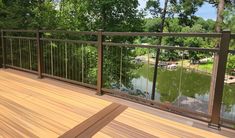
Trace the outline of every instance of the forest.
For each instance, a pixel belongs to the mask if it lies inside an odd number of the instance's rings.
[[[219,33],[223,30],[228,29],[235,34],[235,0],[165,0],[162,7],[159,0],[146,0],[146,7],[139,9],[139,0],[0,0],[0,29],[48,30],[87,31],[95,32],[100,29],[106,32],[159,32],[210,33],[215,32]],[[181,65],[181,67],[177,68],[175,73],[170,72],[166,75],[160,75],[158,79],[157,92],[161,93],[160,101],[165,102],[175,102],[177,97],[182,94],[189,97],[197,98],[197,94],[202,95],[206,95],[209,91],[209,85],[210,79],[207,75],[201,76],[195,73],[190,74],[194,77],[186,77],[181,81],[186,84],[190,82],[190,85],[185,85],[185,90],[178,79],[182,77],[177,75],[184,73],[189,75],[188,66],[193,70],[197,70],[211,74],[213,66],[213,53],[207,52],[168,50],[162,50],[157,54],[156,49],[152,48],[139,48],[113,47],[105,46],[104,51],[104,66],[103,64],[104,80],[103,85],[106,87],[126,91],[130,94],[149,98],[151,90],[150,86],[145,86],[144,90],[136,87],[134,81],[141,76],[148,79],[151,83],[153,76],[153,65],[149,65],[149,59],[153,59],[158,55],[162,64],[172,64]],[[95,85],[97,76],[97,50],[95,46],[88,44],[80,45],[73,43],[65,43],[43,40],[44,66],[44,73],[81,82]],[[133,44],[173,46],[182,47],[215,48],[220,40],[212,38],[192,37],[184,38],[180,37],[105,37],[103,41]],[[30,41],[11,39],[7,39],[7,64],[9,64],[33,70],[37,70],[37,60],[35,47],[30,48],[34,42]],[[98,39],[93,36],[84,36],[70,35],[65,33],[57,34],[49,32],[43,32],[43,38],[52,38],[95,41]],[[205,4],[209,4],[217,9],[217,16],[216,20],[206,19],[196,16],[196,12]],[[230,95],[234,95],[235,87],[229,85],[225,88],[228,92],[225,94],[227,98],[224,102],[228,111],[235,105],[235,99]],[[227,68],[227,75],[235,75],[235,55],[230,53]],[[235,50],[235,41],[231,40],[230,50]],[[33,54],[28,55],[28,48],[35,52]],[[201,82],[193,82],[196,78],[201,78]],[[138,58],[142,58],[141,64],[137,64]],[[164,74],[164,69],[162,69],[159,74]],[[21,47],[21,53],[16,49]],[[7,35],[23,35],[21,34],[9,34]],[[148,61],[148,65],[142,61]],[[173,77],[170,81],[167,78]],[[26,34],[26,36],[29,36],[33,34]],[[170,88],[169,85],[175,86]],[[164,81],[163,83],[159,79]]]
[[[235,32],[235,8],[233,0],[195,0],[191,1],[183,0],[164,0],[164,6],[159,6],[161,5],[159,0],[147,0],[145,9],[139,9],[139,0],[129,0],[128,2],[124,0],[23,0],[25,1],[17,0],[0,0],[0,28],[4,29],[33,29],[56,30],[90,31],[96,31],[99,29],[103,29],[103,31],[116,32],[198,32],[202,32],[206,33],[215,32],[220,32],[224,29],[228,29],[232,32]],[[146,43],[149,44],[158,44],[174,46],[199,47],[210,48],[215,47],[218,40],[206,40],[202,38],[189,38],[185,39],[172,37],[166,37],[159,41],[159,38],[152,38],[146,37],[144,38],[122,38],[122,42],[126,41],[133,42],[140,44]],[[210,19],[206,20],[200,17],[197,17],[195,14],[204,3],[209,4],[217,8],[217,17],[216,21]],[[172,51],[170,53],[167,51],[160,57],[164,60],[175,60],[179,58],[179,54]],[[194,62],[200,59],[205,58],[205,54],[199,54],[195,52],[189,52],[189,58]],[[140,49],[138,53],[138,48],[135,54],[146,54],[146,50]],[[230,56],[231,62],[235,62],[235,56]],[[231,44],[230,49],[234,49],[235,45],[233,41]],[[233,69],[235,65],[230,63],[228,68]],[[151,18],[147,17],[151,14]]]

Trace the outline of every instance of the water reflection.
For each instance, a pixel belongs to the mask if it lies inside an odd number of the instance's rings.
[[[208,105],[209,93],[210,89],[211,75],[207,73],[204,73],[193,70],[178,67],[178,68],[171,70],[159,68],[158,72],[157,87],[156,89],[155,100],[166,104],[170,104],[182,108],[199,112],[208,113]],[[153,74],[154,70],[154,66],[149,66],[145,64],[140,68],[138,69],[137,73],[139,77],[133,78],[131,82],[132,84],[132,88],[121,88],[121,90],[132,95],[138,96],[149,99],[151,98]],[[222,114],[224,118],[235,120],[235,113],[234,115],[235,108],[235,85],[229,85],[225,85],[224,93],[222,109]]]

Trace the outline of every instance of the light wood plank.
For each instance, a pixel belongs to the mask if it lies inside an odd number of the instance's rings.
[[[101,134],[100,133],[114,137],[118,133],[120,137],[130,137],[134,138],[139,137],[153,137],[151,136],[160,137],[182,137],[193,138],[197,137],[198,138],[202,137],[215,138],[223,138],[224,136],[210,132],[200,129],[183,124],[166,119],[147,113],[137,110],[130,108],[126,110],[108,125],[100,131],[99,135]],[[98,137],[98,134],[93,137]]]
[[[80,87],[76,87],[76,89],[68,89],[68,85],[61,83],[61,85],[54,85],[53,80],[46,82],[26,76],[13,73],[0,69],[0,138],[17,137],[28,137],[32,138],[41,137],[58,137],[78,125],[83,123],[91,117],[108,106],[112,104],[112,102],[101,99],[94,96],[81,93],[82,92],[91,92],[93,91]],[[219,138],[224,136],[204,130],[180,123],[148,113],[134,109],[129,107],[113,120],[108,115],[104,116],[108,119],[101,119],[99,123],[93,125],[93,127],[101,124],[105,127],[95,134],[94,137],[103,138],[117,137],[120,138],[141,138],[148,137],[146,138],[163,137],[175,138],[182,137],[198,137]],[[111,122],[107,125],[107,120]]]
[[[44,83],[37,80],[14,74],[0,70],[0,123],[1,121],[0,132],[1,132],[0,137],[51,137],[49,138],[57,137],[61,135],[75,126],[87,119],[101,110],[112,103],[104,100],[103,100],[90,96],[56,86]]]

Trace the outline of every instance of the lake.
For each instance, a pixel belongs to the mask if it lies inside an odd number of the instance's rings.
[[[162,69],[160,68],[158,71],[157,85],[155,97],[155,100],[164,103],[171,104],[178,107],[183,108],[194,111],[208,113],[208,105],[210,86],[211,78],[211,74],[202,73],[188,69],[180,68],[172,70]],[[123,90],[130,94],[139,96],[148,99],[150,99],[152,88],[152,84],[153,77],[154,67],[151,65],[144,64],[136,73],[138,77],[132,79],[131,84],[132,82],[132,88],[124,88],[128,90]],[[221,112],[223,118],[229,119],[235,121],[235,85],[229,85],[225,84],[222,109]]]

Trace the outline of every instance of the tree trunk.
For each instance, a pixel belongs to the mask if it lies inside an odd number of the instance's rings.
[[[219,2],[217,8],[217,13],[216,28],[216,32],[218,32],[218,33],[222,31],[223,16],[223,14],[225,6],[225,0],[219,0]]]
[[[161,16],[162,19],[161,24],[160,28],[161,26],[160,31],[161,32],[163,32],[164,28],[165,21],[167,9],[168,3],[169,0],[165,0],[164,9],[163,8],[162,18]]]
[[[154,69],[153,84],[152,89],[151,100],[154,100],[155,98],[155,92],[157,77],[158,68],[160,53],[160,49],[158,48],[156,52],[155,66]],[[165,0],[164,8],[162,14],[161,18],[162,18],[160,29],[160,32],[163,32],[164,31],[164,27],[165,21],[167,11],[168,1],[170,0]],[[159,40],[159,45],[161,45],[162,41],[162,37],[160,37]]]
[[[222,31],[223,15],[224,10],[225,6],[225,0],[219,0],[219,2],[217,8],[217,14],[216,27],[216,31],[217,33],[221,33]],[[208,114],[211,115],[212,113],[213,101],[214,97],[214,93],[212,89],[216,86],[213,86],[216,84],[212,83],[215,81],[213,75],[212,78],[210,89],[209,99],[208,106]],[[216,63],[215,61],[213,66],[212,73],[213,74],[217,73],[216,72]],[[215,52],[214,55],[214,60],[218,60]],[[220,44],[220,40],[219,42],[218,40],[217,45],[216,47],[218,48]]]

